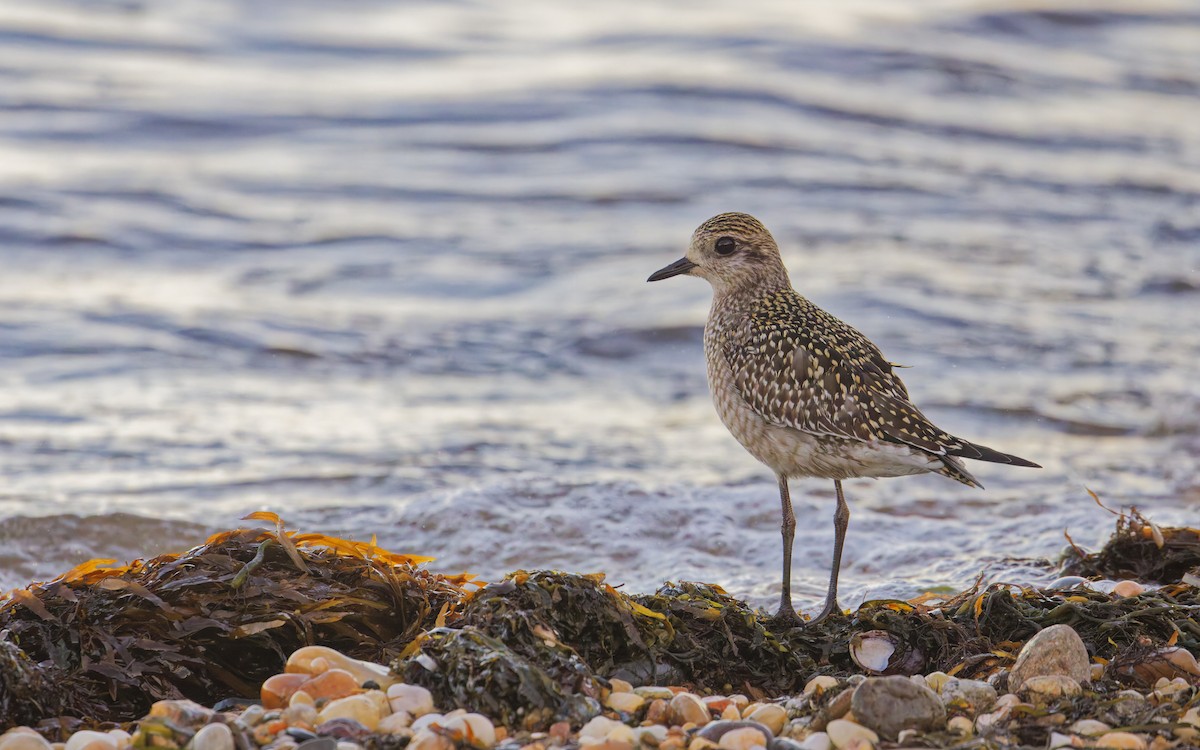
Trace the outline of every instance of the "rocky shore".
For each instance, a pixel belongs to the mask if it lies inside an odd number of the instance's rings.
[[[596,576],[521,571],[490,585],[427,573],[417,559],[322,535],[253,529],[228,532],[187,553],[115,568],[83,566],[49,583],[33,585],[0,601],[0,729],[0,750],[251,750],[500,749],[697,750],[860,750],[897,747],[1200,748],[1200,665],[1199,596],[1190,570],[1200,562],[1200,537],[1192,529],[1160,529],[1136,514],[1123,517],[1105,550],[1068,560],[1064,577],[1048,590],[993,585],[943,600],[866,602],[857,612],[818,627],[774,633],[760,615],[710,584],[669,584],[653,595],[627,597]]]

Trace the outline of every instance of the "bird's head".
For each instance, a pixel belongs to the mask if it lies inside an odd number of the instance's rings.
[[[702,277],[710,282],[716,293],[721,294],[739,289],[789,283],[776,242],[767,229],[755,217],[742,213],[724,213],[707,220],[696,229],[684,257],[652,274],[647,281],[656,281],[683,274]]]

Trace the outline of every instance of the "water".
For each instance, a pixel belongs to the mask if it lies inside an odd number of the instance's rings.
[[[666,579],[710,580],[767,605],[778,590],[778,501],[772,477],[725,434],[708,400],[699,341],[710,291],[695,278],[646,285],[647,274],[680,256],[693,227],[721,210],[749,210],[775,231],[798,290],[867,333],[897,363],[917,403],[943,428],[1042,463],[1043,471],[973,464],[986,493],[933,476],[847,483],[852,515],[844,575],[845,602],[968,585],[981,570],[994,580],[1043,581],[1067,531],[1085,546],[1106,538],[1113,520],[1086,495],[1089,486],[1113,506],[1136,504],[1161,523],[1194,523],[1200,471],[1200,13],[1188,3],[1134,1],[1033,6],[1019,2],[688,3],[425,2],[257,3],[246,0],[49,0],[0,8],[0,589],[48,578],[91,556],[126,559],[185,548],[257,509],[279,511],[292,526],[378,541],[393,550],[438,556],[434,569],[493,577],[517,567],[602,571],[631,591],[650,591]],[[832,483],[793,482],[799,522],[795,588],[810,611],[822,595],[832,533]]]

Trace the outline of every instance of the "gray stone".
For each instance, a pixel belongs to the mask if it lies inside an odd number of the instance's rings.
[[[851,701],[851,710],[859,723],[872,729],[886,739],[895,740],[902,729],[934,730],[943,726],[946,720],[946,711],[939,696],[926,686],[917,684],[903,676],[870,677],[855,688]]]
[[[972,716],[987,712],[995,704],[998,697],[998,692],[993,686],[984,681],[955,678],[951,677],[944,683],[941,693],[942,701],[948,706],[952,704],[968,709]]]
[[[1039,632],[1025,644],[1010,672],[1008,686],[1009,692],[1018,692],[1025,681],[1031,677],[1050,675],[1061,675],[1069,677],[1082,685],[1090,682],[1091,672],[1089,655],[1079,635],[1068,625],[1061,624],[1051,626]]]
[[[697,736],[717,743],[723,735],[735,729],[752,728],[761,732],[764,737],[764,743],[775,735],[770,728],[760,722],[747,720],[719,720],[708,723],[696,732]]]

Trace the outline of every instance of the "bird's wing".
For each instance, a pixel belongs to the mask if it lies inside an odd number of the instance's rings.
[[[739,336],[724,347],[725,356],[733,371],[735,383],[744,401],[768,422],[809,433],[865,441],[899,442],[942,456],[961,447],[961,441],[934,426],[910,401],[906,388],[876,346],[857,331],[796,294],[781,301],[776,297],[764,299]]]

